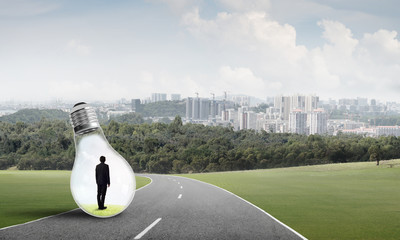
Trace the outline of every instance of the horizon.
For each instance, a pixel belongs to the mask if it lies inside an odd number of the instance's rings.
[[[59,104],[74,104],[80,102],[86,102],[90,104],[111,104],[122,103],[123,100],[129,103],[134,99],[140,99],[143,103],[147,100],[151,100],[151,93],[149,96],[142,98],[123,98],[106,100],[98,99],[94,99],[90,101],[71,99],[56,99],[40,100],[36,101],[32,100],[23,100],[13,99],[2,101],[0,101],[0,106],[3,105],[7,106],[7,104],[38,105],[45,105],[58,103]],[[229,97],[235,97],[239,96],[252,98],[257,100],[257,105],[265,103],[268,103],[268,99],[277,97],[278,96],[292,96],[296,95],[307,96],[311,95],[319,97],[319,102],[324,102],[333,100],[337,102],[338,105],[338,101],[344,99],[367,99],[369,103],[369,100],[374,100],[378,103],[382,104],[391,103],[400,103],[396,101],[387,100],[371,97],[365,97],[355,96],[357,97],[328,98],[321,96],[317,94],[304,94],[300,93],[288,94],[279,94],[272,96],[267,96],[264,98],[256,98],[258,97],[242,94],[237,94],[231,93],[226,96],[228,96],[227,100],[230,101]],[[215,95],[215,100],[219,101],[224,99],[224,95]],[[188,97],[195,98],[195,93],[194,95],[183,97],[181,94],[181,99],[178,101],[185,101]],[[170,95],[178,93],[164,93],[168,95],[166,101],[172,101]],[[212,99],[212,96],[204,96],[199,95],[199,98],[204,99]],[[163,93],[165,92],[158,92]]]

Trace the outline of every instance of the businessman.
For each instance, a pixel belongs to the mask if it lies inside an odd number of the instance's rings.
[[[110,183],[109,166],[105,163],[106,159],[103,155],[102,157],[101,155],[100,160],[101,163],[96,166],[96,172],[97,194],[97,200],[99,209],[102,210],[108,208],[104,206],[105,197],[107,189],[107,186],[110,187]]]

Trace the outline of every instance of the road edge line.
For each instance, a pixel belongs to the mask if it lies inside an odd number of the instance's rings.
[[[258,209],[259,210],[270,217],[278,223],[280,224],[304,240],[308,240],[308,239],[296,231],[279,220],[264,210],[254,204],[231,192],[225,189],[210,183],[204,182],[196,179],[180,176],[173,175],[171,176],[179,177],[196,181],[206,184],[207,184],[220,189],[232,195],[233,195],[243,201]]]
[[[33,220],[27,222],[14,225],[9,226],[2,228],[0,228],[0,231],[15,227],[16,227],[28,224],[43,220],[53,217],[54,217],[68,213],[77,210],[81,208],[77,208],[64,212],[53,215],[48,216]],[[152,184],[153,180],[152,178],[146,176],[147,179],[148,177],[151,180],[150,183],[147,184],[141,187],[140,188],[135,190],[135,192],[140,190]],[[141,177],[145,177],[145,176],[141,176]]]
[[[153,179],[151,177],[145,176],[140,176],[140,177],[144,177],[150,179],[151,180],[150,183],[147,184],[143,186],[138,189],[135,190],[135,192],[140,190],[152,184],[153,183]],[[137,175],[139,176],[139,174]]]
[[[79,209],[81,208],[77,208],[64,212],[53,215],[48,216],[37,219],[27,222],[14,225],[9,226],[2,228],[0,228],[0,231],[5,230],[11,228],[20,226],[32,223],[43,220],[53,217],[65,214]]]

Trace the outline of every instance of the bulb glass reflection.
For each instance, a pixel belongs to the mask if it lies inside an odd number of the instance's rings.
[[[129,206],[133,199],[135,192],[136,184],[133,170],[126,160],[111,147],[106,139],[100,126],[90,128],[89,130],[77,133],[76,119],[71,118],[74,122],[76,155],[71,177],[70,185],[72,194],[75,201],[80,208],[87,213],[93,216],[100,217],[112,217],[122,212]],[[98,209],[97,196],[97,187],[95,175],[96,166],[100,163],[100,156],[106,156],[105,164],[109,165],[110,185],[107,189],[104,205],[108,208],[103,210]],[[88,106],[81,106],[86,108]]]

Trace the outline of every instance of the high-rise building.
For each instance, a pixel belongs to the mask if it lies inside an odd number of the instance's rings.
[[[399,137],[400,135],[400,127],[398,126],[377,126],[375,132],[376,130],[376,136],[394,136]]]
[[[248,111],[247,113],[246,111],[247,117],[247,129],[257,129],[257,115],[256,113],[252,111]]]
[[[218,106],[217,107],[217,102],[215,100],[211,100],[210,103],[210,116],[212,120],[215,120],[216,118]]]
[[[297,95],[290,96],[290,110],[288,111],[291,111],[295,109],[299,109],[304,111],[306,106],[306,96],[295,94]]]
[[[237,104],[241,105],[242,106],[250,106],[250,98],[249,96],[245,96],[237,95],[239,96],[231,95],[230,98],[230,100]]]
[[[192,110],[192,119],[195,120],[199,120],[200,118],[200,98],[197,97],[193,99]]]
[[[208,120],[210,112],[210,100],[208,99],[200,99],[200,120]]]
[[[312,95],[300,95],[296,94],[298,95],[288,96],[276,96],[275,99],[274,104],[274,108],[278,109],[279,112],[282,120],[289,120],[289,116],[290,112],[296,109],[303,110],[301,111],[307,112],[311,112],[315,109],[318,108],[319,98],[319,97]]]
[[[318,108],[319,98],[318,96],[310,95],[306,96],[305,97],[305,104],[304,111],[307,112],[312,112],[313,110]]]
[[[239,112],[238,116],[239,118],[239,130],[246,129],[247,129],[247,119],[248,117],[247,112]]]
[[[152,93],[151,98],[151,102],[153,102],[166,101],[167,99],[167,94],[165,93]]]
[[[229,111],[227,110],[222,110],[221,113],[221,120],[226,122],[229,121]]]
[[[210,116],[210,100],[208,99],[196,97],[197,98],[192,98],[188,97],[186,100],[186,118],[188,121],[193,120],[197,120],[195,121],[202,120],[208,120]]]
[[[247,111],[247,108],[244,112],[242,108],[241,112],[240,110],[238,115],[239,119],[239,129],[256,129],[257,127],[257,114],[252,111]]]
[[[193,115],[192,116],[193,112],[193,98],[188,97],[186,100],[186,119],[187,121],[191,120]]]
[[[276,96],[275,99],[274,104],[274,108],[277,108],[281,117],[282,120],[288,120],[289,118],[289,114],[291,110],[291,98],[286,96]]]
[[[141,112],[142,110],[142,105],[140,99],[132,99],[131,102],[131,108],[133,112]]]
[[[289,116],[289,132],[294,133],[302,134],[306,134],[308,133],[307,128],[307,113],[306,113],[299,109],[296,109],[292,111]]]
[[[309,133],[312,134],[326,134],[328,131],[328,123],[327,125],[328,116],[326,112],[322,109],[316,109],[314,110],[309,115],[309,126],[310,130]]]
[[[357,98],[358,106],[368,106],[368,99],[366,98],[361,98],[359,97]]]

